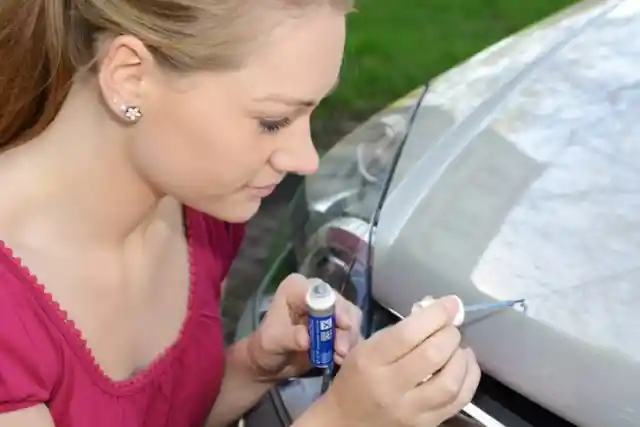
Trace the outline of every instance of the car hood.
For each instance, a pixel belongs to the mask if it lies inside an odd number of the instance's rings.
[[[486,371],[522,394],[582,426],[636,426],[640,411],[640,402],[634,397],[640,380],[640,317],[635,309],[640,296],[640,146],[637,140],[640,133],[640,1],[589,2],[492,48],[434,81],[404,151],[394,178],[394,188],[385,202],[376,233],[373,290],[379,303],[406,316],[413,302],[427,295],[459,294],[467,303],[526,297],[530,302],[527,316],[509,310],[468,326],[465,332]]]

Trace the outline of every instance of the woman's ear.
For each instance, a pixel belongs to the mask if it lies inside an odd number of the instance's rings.
[[[145,92],[150,87],[149,83],[157,71],[157,64],[150,52],[138,38],[128,35],[123,35],[107,40],[104,47],[103,54],[99,60],[97,73],[101,94],[110,111],[120,119],[126,122],[135,122],[141,117],[144,110]]]

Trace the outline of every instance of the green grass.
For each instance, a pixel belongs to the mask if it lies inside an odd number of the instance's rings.
[[[426,81],[466,59],[491,44],[575,2],[575,0],[402,0],[395,2],[388,0],[358,0],[357,11],[349,15],[349,30],[341,83],[337,91],[320,106],[314,117],[314,136],[320,149],[325,149],[359,122]]]

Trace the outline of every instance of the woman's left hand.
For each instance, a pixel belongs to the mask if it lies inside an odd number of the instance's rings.
[[[258,377],[263,380],[272,381],[302,375],[311,368],[308,353],[310,339],[307,328],[307,318],[306,295],[312,282],[299,274],[291,274],[279,285],[270,306],[259,327],[249,338],[247,348],[249,360]],[[360,340],[361,311],[355,306],[337,293],[336,315],[335,362],[340,365],[348,353]]]

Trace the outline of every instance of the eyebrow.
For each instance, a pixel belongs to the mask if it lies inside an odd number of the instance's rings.
[[[269,95],[262,97],[256,99],[256,101],[262,102],[267,101],[276,102],[296,107],[302,107],[309,108],[315,106],[318,102],[317,100],[309,99],[303,99],[292,96],[285,95],[281,94],[269,94]],[[335,91],[339,84],[339,80],[337,80],[332,87],[328,93],[327,96],[331,94],[334,90]]]

